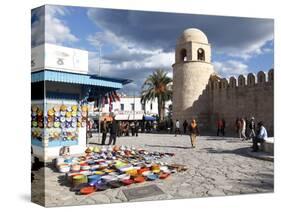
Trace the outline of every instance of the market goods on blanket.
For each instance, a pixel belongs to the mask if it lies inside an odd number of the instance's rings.
[[[102,147],[95,146],[88,147],[85,151],[85,155],[74,157],[58,157],[56,160],[57,169],[62,173],[66,173],[66,179],[68,179],[72,186],[71,190],[83,194],[89,194],[98,191],[102,191],[111,188],[117,188],[135,183],[141,183],[147,181],[152,181],[160,179],[166,179],[171,173],[186,170],[185,165],[177,164],[168,165],[167,163],[159,161],[161,158],[173,156],[171,155],[173,154],[156,152],[149,152],[145,150],[127,146],[117,146],[111,147],[102,146]]]

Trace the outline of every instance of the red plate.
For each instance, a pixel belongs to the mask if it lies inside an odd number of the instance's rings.
[[[127,180],[122,180],[122,183],[125,185],[129,185],[135,182],[133,181],[135,180],[129,179],[125,179]]]
[[[168,177],[170,175],[167,173],[161,173],[159,177],[160,179],[164,179]]]
[[[141,176],[137,176],[139,177],[135,177],[134,180],[136,183],[141,183],[145,181],[145,178]]]
[[[91,186],[86,186],[88,187],[84,187],[80,189],[80,194],[85,195],[92,193],[96,191],[96,188]]]

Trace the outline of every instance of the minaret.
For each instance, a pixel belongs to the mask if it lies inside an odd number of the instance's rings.
[[[210,77],[214,72],[213,66],[211,63],[211,47],[208,41],[207,37],[203,32],[198,29],[191,28],[184,31],[179,38],[177,42],[175,56],[175,64],[173,64],[173,117],[174,121],[177,119],[181,121],[181,124],[185,119],[189,122],[192,117],[197,118],[201,114],[207,112],[208,108],[208,103],[207,101],[204,109],[204,102],[198,106],[194,107],[193,103],[198,100],[203,91],[206,87],[208,83]]]

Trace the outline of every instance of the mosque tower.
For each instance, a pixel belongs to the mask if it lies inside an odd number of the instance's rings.
[[[195,108],[194,103],[198,100],[200,96],[206,88],[211,75],[214,73],[214,69],[211,63],[211,46],[208,42],[207,36],[203,32],[198,29],[192,28],[183,31],[183,32],[177,41],[175,55],[175,63],[172,65],[173,69],[173,120],[180,120],[181,125],[185,119],[190,123],[192,117],[198,119],[200,114],[208,113],[208,99],[206,99],[206,102],[202,101]]]

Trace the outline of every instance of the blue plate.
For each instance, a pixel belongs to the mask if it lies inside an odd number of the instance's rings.
[[[149,174],[147,177],[148,180],[152,181],[158,179],[158,175],[153,174]]]

